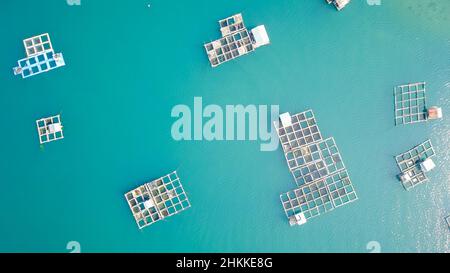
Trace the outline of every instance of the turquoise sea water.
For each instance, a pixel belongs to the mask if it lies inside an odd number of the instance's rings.
[[[443,218],[450,214],[450,151],[450,99],[450,2],[442,0],[381,0],[382,6],[370,6],[364,1],[353,1],[343,12],[337,12],[321,0],[195,0],[186,1],[164,0],[81,0],[82,6],[68,6],[65,0],[5,0],[0,9],[0,121],[2,125],[0,167],[0,252],[68,252],[65,245],[70,241],[79,241],[83,252],[366,252],[369,241],[379,241],[382,252],[450,252],[450,232]],[[295,187],[280,149],[274,152],[259,152],[259,141],[177,142],[171,138],[171,108],[178,103],[192,105],[194,96],[202,96],[205,104],[255,104],[280,105],[280,110],[294,113],[313,108],[323,135],[335,137],[359,197],[358,201],[312,220],[302,227],[289,228],[278,195]],[[193,208],[139,232],[122,194],[138,185],[174,170],[178,171]],[[203,50],[203,43],[220,37],[217,20],[242,11],[247,27],[265,24],[272,43],[249,55],[212,69]],[[394,128],[392,89],[394,85],[419,81],[428,82],[428,102],[443,107],[445,120]],[[22,39],[45,32],[50,33],[55,51],[64,53],[67,66],[29,79],[14,77],[11,69],[24,54]],[[430,137],[437,151],[437,170],[430,174],[430,181],[409,192],[405,191],[395,177],[398,172],[393,156],[414,146]],[[40,148],[35,127],[35,119],[61,113],[65,130],[65,139]]]

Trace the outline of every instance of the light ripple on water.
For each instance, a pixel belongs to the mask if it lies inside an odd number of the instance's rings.
[[[444,116],[444,120],[433,123],[431,130],[432,139],[438,149],[437,150],[438,159],[436,163],[438,172],[436,181],[442,181],[445,185],[441,185],[436,183],[431,183],[430,198],[432,199],[433,209],[438,218],[436,222],[434,217],[430,216],[426,218],[427,224],[420,226],[428,229],[425,234],[429,236],[436,236],[442,238],[442,240],[438,241],[439,246],[437,248],[449,253],[450,241],[450,237],[449,230],[444,218],[450,214],[449,207],[450,185],[450,170],[448,167],[450,164],[450,149],[446,149],[450,146],[450,123]],[[450,101],[449,97],[450,93],[450,82],[446,82],[443,87],[438,92],[439,99],[437,105],[443,108],[445,115],[445,110],[450,109]],[[417,245],[417,251],[432,251],[437,247],[429,243],[422,245],[418,240]]]

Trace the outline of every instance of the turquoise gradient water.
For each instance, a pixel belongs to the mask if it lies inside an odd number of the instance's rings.
[[[83,252],[366,252],[369,241],[379,241],[382,252],[450,252],[450,233],[443,218],[450,214],[449,186],[450,80],[450,2],[434,0],[382,1],[382,6],[368,6],[365,1],[354,1],[340,14],[321,0],[248,0],[244,1],[212,0],[132,0],[81,0],[82,6],[68,6],[64,0],[5,0],[0,9],[0,121],[2,125],[0,167],[0,252],[68,252],[65,245],[70,241],[79,241]],[[171,137],[171,108],[178,103],[192,105],[194,96],[202,96],[204,104],[255,104],[280,105],[281,111],[297,112],[313,108],[323,135],[335,137],[359,196],[357,202],[312,220],[306,226],[290,228],[281,208],[278,194],[295,188],[280,149],[274,152],[259,152],[259,141],[209,142],[204,141],[176,142]],[[193,208],[141,231],[137,228],[122,194],[138,185],[174,170],[178,170]],[[271,38],[271,45],[215,69],[210,68],[202,43],[220,37],[217,20],[242,11],[248,28],[264,23]],[[394,128],[392,89],[394,85],[425,80],[428,84],[428,102],[442,107],[446,118],[437,122]],[[12,69],[17,60],[24,57],[22,39],[45,32],[50,33],[55,50],[64,54],[68,66],[25,80],[13,76]],[[430,137],[437,151],[437,170],[430,174],[430,182],[409,192],[404,190],[394,176],[398,173],[393,156],[410,148]],[[65,140],[39,147],[35,126],[35,119],[61,112],[65,131]]]

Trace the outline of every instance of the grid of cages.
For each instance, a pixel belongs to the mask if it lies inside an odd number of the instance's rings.
[[[328,172],[326,168],[325,164],[323,160],[319,160],[305,165],[297,169],[291,171],[291,172],[294,177],[295,181],[298,186],[301,186],[322,178],[328,175]]]
[[[345,166],[337,146],[335,142],[334,138],[329,138],[317,144],[320,150],[320,153],[325,163],[328,173],[332,174],[333,173],[337,171],[345,169]]]
[[[313,112],[312,110],[308,110],[292,116],[292,126],[281,127],[277,128],[277,133],[285,153],[291,150],[297,149],[308,144],[317,142],[323,140]]]
[[[286,157],[291,172],[298,186],[306,184],[346,168],[342,160],[342,158],[335,142],[334,138],[329,138],[318,143],[314,143],[294,151],[286,153]]]
[[[36,121],[37,128],[40,142],[40,144],[42,144],[58,140],[64,138],[63,129],[61,122],[61,120],[60,115],[56,115],[56,116],[40,119]]]
[[[426,140],[426,141],[409,150],[406,152],[396,156],[396,160],[399,167],[402,172],[403,172],[414,166],[419,162],[431,157],[435,155],[435,153],[431,140]]]
[[[403,186],[406,190],[409,190],[423,183],[428,181],[428,177],[426,175],[421,169],[419,165],[414,165],[413,167],[404,172],[404,173],[409,175],[411,179],[407,181],[401,181]]]
[[[126,199],[132,212],[136,222],[139,228],[141,229],[157,221],[161,220],[159,212],[154,206],[153,199],[150,194],[150,190],[148,189],[146,184],[145,184],[125,194]]]
[[[245,27],[242,15],[240,13],[221,20],[219,20],[220,29],[222,34],[222,37],[224,37],[235,32],[240,30],[245,29]]]
[[[148,184],[148,185],[151,190],[151,195],[153,196],[158,209],[163,217],[170,216],[178,213],[190,207],[190,203],[185,192],[178,176],[176,172],[170,174]]]
[[[415,83],[404,85],[398,86],[394,88],[395,108],[395,125],[408,124],[427,121],[426,93],[426,82],[421,82],[419,83]]]
[[[285,155],[286,160],[291,171],[311,163],[321,160],[321,157],[320,152],[318,146],[314,144],[309,144],[311,145],[300,147],[302,148],[292,151],[288,151]]]
[[[345,205],[358,199],[357,195],[355,191],[352,183],[346,169],[335,174],[330,176],[325,179],[328,190],[330,194],[331,199],[333,202],[334,207],[339,207]]]
[[[191,206],[189,201],[176,172],[174,172],[151,182],[143,185],[125,194],[126,199],[133,213],[136,222],[139,228],[141,229],[172,215],[177,214]]]
[[[27,56],[29,57],[40,54],[46,51],[53,50],[50,38],[47,32],[43,34],[26,39],[23,41]]]
[[[400,154],[396,156],[396,161],[399,168],[402,173],[406,173],[411,177],[411,181],[402,181],[403,186],[408,190],[428,180],[425,174],[420,167],[420,163],[427,159],[432,157],[435,155],[435,151],[431,142],[431,140],[427,140],[404,153]]]
[[[319,180],[319,181],[309,184],[288,192],[280,195],[280,197],[286,216],[289,218],[299,213],[303,213],[306,219],[308,219],[317,216],[334,209],[327,186],[324,180]]]
[[[65,65],[63,57],[61,53],[56,54],[52,51],[47,51],[47,52],[37,55],[32,56],[18,61],[19,66],[14,69],[15,74],[21,74],[23,78],[30,77],[59,67]]]
[[[248,31],[244,28],[245,29],[240,30],[215,41],[208,43],[204,45],[205,48],[212,67],[215,67],[225,62],[229,61],[238,57],[246,54],[254,50]]]
[[[309,184],[300,187],[296,189],[280,195],[280,197],[286,216],[289,218],[299,213],[303,213],[306,219],[318,216],[332,210],[357,200],[358,198],[346,169],[333,175]]]
[[[290,219],[302,212],[306,219],[314,217],[349,203],[358,199],[352,183],[350,179],[335,141],[333,137],[323,140],[312,110],[308,110],[291,116],[291,125],[277,128],[277,132],[281,142],[289,168],[296,181],[298,188],[294,190],[280,195],[284,210],[289,220]],[[279,126],[275,122],[275,127]]]

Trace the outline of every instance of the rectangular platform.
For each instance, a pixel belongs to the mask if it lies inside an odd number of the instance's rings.
[[[54,116],[40,119],[36,121],[40,144],[42,144],[62,139],[64,138],[63,129],[60,115],[59,115]]]
[[[206,51],[212,67],[215,67],[223,63],[249,53],[255,50],[250,39],[247,29],[243,29],[233,34],[211,42],[204,45]]]
[[[303,185],[345,169],[345,166],[343,162],[339,151],[335,142],[334,138],[328,138],[328,139],[308,145],[294,151],[290,151],[285,154],[289,168],[298,186],[302,186]]]
[[[321,134],[315,118],[313,110],[308,110],[303,112],[296,114],[291,117],[292,120],[291,125],[285,126],[275,123],[275,127],[283,149],[285,153],[289,151],[297,149],[309,144],[317,142],[322,140],[322,136]]]
[[[428,179],[424,171],[420,168],[420,163],[429,158],[435,157],[435,151],[431,142],[431,140],[428,140],[403,153],[396,156],[396,162],[401,172],[409,175],[411,179],[410,181],[402,181],[403,186],[406,190],[410,190],[418,185],[428,181]]]
[[[21,75],[23,79],[40,74],[61,67],[65,65],[64,56],[60,53],[56,54],[52,51],[48,51],[35,55],[18,61],[18,67],[14,68],[15,75]]]
[[[305,224],[309,218],[317,216],[354,201],[358,199],[335,141],[334,138],[323,139],[312,110],[308,110],[291,116],[289,113],[280,114],[280,123],[275,123],[275,127],[282,145],[286,160],[289,170],[292,174],[297,185],[296,189],[280,195],[284,210],[291,226]]]
[[[325,178],[316,181],[280,195],[280,197],[286,216],[289,218],[297,214],[303,213],[304,217],[307,219],[315,217],[357,200],[358,198],[351,181],[346,170],[343,170]]]
[[[25,49],[27,57],[29,57],[42,54],[46,51],[53,51],[53,49],[50,38],[48,33],[47,33],[25,39],[23,42]]]
[[[23,42],[25,49],[27,57],[22,59],[18,61],[18,66],[13,68],[14,75],[21,75],[23,79],[40,74],[60,67],[65,66],[65,61],[62,53],[55,53],[49,36],[47,33],[25,39]]]
[[[141,229],[162,220],[167,217],[180,213],[191,206],[180,180],[176,171],[143,185],[125,194],[125,197],[132,212],[137,225]]]
[[[244,23],[243,18],[241,13],[239,13],[224,19],[220,20],[219,19],[220,32],[221,30],[222,37],[224,37],[240,30],[242,30],[246,28]]]
[[[398,86],[394,88],[395,118],[395,125],[409,124],[428,121],[427,120],[426,89],[426,82],[421,82],[417,83],[414,83],[403,85]]]
[[[222,38],[203,44],[212,67],[216,67],[224,63],[254,51],[258,47],[266,45],[270,43],[270,39],[264,26],[262,25],[248,31],[245,26],[242,14],[239,13],[221,20],[219,20],[219,24]]]

